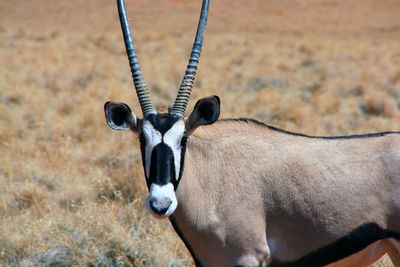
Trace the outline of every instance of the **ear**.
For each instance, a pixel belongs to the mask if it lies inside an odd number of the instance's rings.
[[[112,129],[117,130],[131,129],[132,130],[137,131],[138,127],[138,119],[136,116],[126,104],[117,102],[106,102],[104,106],[105,114],[107,123]]]
[[[196,104],[192,112],[186,122],[186,130],[188,134],[194,130],[201,125],[206,125],[214,123],[218,119],[220,112],[220,100],[218,96],[211,96],[199,100]]]

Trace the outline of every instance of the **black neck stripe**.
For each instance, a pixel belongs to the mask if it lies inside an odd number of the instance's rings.
[[[168,217],[175,231],[184,243],[186,247],[190,253],[194,261],[196,267],[202,267],[201,263],[200,262],[195,255],[193,250],[192,248],[183,235],[175,219],[174,215],[172,215]]]

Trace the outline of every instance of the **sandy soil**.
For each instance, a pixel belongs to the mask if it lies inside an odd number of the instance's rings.
[[[98,264],[111,265],[115,263],[144,266],[185,266],[192,263],[187,252],[166,221],[157,221],[147,214],[144,206],[145,186],[136,138],[129,133],[113,132],[104,122],[103,103],[109,100],[127,102],[137,114],[141,114],[133,88],[120,30],[115,1],[97,0],[5,0],[0,3],[0,264],[21,266],[61,264],[94,266]],[[221,117],[251,117],[284,129],[314,135],[338,135],[400,130],[400,0],[354,0],[350,1],[326,0],[270,0],[218,0],[211,3],[208,25],[197,77],[188,111],[198,98],[214,94],[221,96],[222,106]],[[184,72],[194,37],[201,1],[127,0],[127,8],[142,69],[155,103],[159,106],[171,105]],[[380,265],[390,264],[386,258]]]

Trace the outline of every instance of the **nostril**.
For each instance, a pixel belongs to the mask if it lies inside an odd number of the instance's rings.
[[[165,198],[161,200],[158,200],[154,198],[153,198],[151,199],[150,200],[150,205],[153,212],[159,215],[164,215],[167,211],[172,202],[169,198]]]

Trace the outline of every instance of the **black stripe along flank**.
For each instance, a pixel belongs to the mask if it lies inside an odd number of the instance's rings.
[[[281,262],[273,259],[270,266],[273,267],[314,267],[326,265],[347,257],[362,250],[369,245],[378,240],[392,237],[400,241],[400,233],[388,230],[384,230],[375,223],[367,223],[360,226],[347,235],[329,245],[316,250],[308,254],[293,262]]]

